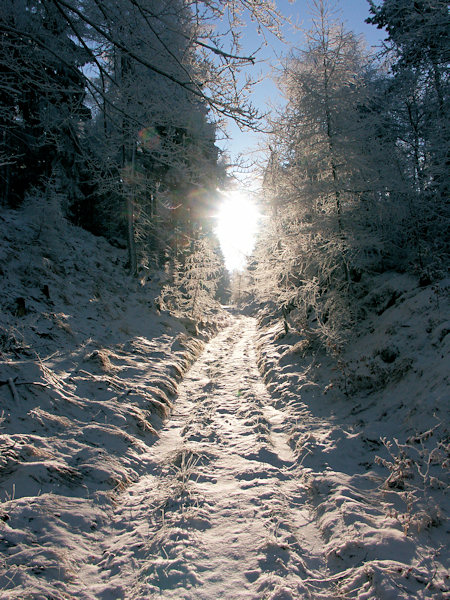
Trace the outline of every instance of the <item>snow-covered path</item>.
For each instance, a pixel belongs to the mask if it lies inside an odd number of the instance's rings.
[[[286,416],[276,407],[258,372],[254,348],[255,322],[252,318],[240,316],[206,346],[205,351],[186,376],[180,388],[174,412],[151,451],[153,471],[124,491],[90,563],[79,575],[78,582],[84,582],[83,597],[107,600],[165,598],[201,600],[288,599],[310,596],[301,581],[326,573],[322,557],[321,536],[308,511],[307,496],[301,485],[301,469],[287,442]]]

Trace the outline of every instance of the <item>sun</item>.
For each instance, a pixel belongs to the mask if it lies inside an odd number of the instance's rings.
[[[241,191],[230,191],[223,194],[224,198],[217,214],[217,220],[216,233],[220,242],[221,248],[224,255],[226,268],[231,272],[236,271],[242,271],[245,267],[247,258],[251,253],[254,247],[257,233],[260,215],[257,206],[245,192]]]

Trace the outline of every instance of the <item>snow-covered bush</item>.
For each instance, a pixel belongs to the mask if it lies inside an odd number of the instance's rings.
[[[389,440],[383,437],[382,441],[388,455],[388,459],[377,455],[376,462],[388,470],[389,474],[384,482],[383,487],[392,504],[389,514],[399,521],[406,536],[414,529],[418,531],[441,524],[445,518],[443,510],[445,490],[448,489],[450,477],[450,448],[449,433],[441,423],[422,433],[409,437],[405,442],[401,442],[397,439]]]
[[[197,240],[192,240],[190,247],[183,253],[179,252],[172,262],[167,265],[169,282],[162,289],[157,302],[161,308],[169,311],[178,316],[189,317],[197,321],[206,321],[211,314],[219,308],[219,304],[215,298],[218,283],[223,266],[217,253],[210,239],[205,236],[199,236]]]

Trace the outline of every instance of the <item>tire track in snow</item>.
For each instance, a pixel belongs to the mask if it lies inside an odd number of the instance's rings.
[[[151,450],[153,471],[125,491],[114,514],[110,532],[92,565],[86,567],[82,580],[91,582],[83,597],[105,600],[163,598],[206,600],[223,598],[229,600],[291,599],[310,596],[303,581],[324,571],[319,532],[306,506],[306,495],[301,486],[301,468],[287,442],[286,414],[276,408],[258,372],[254,347],[255,321],[248,317],[237,317],[234,322],[209,343],[180,386],[174,413]]]

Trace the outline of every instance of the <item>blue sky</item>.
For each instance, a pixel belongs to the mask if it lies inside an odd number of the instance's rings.
[[[253,104],[263,112],[270,111],[272,106],[281,104],[282,99],[271,76],[272,66],[276,68],[279,57],[287,55],[291,47],[301,48],[303,43],[303,33],[286,25],[283,31],[287,44],[280,43],[273,35],[268,38],[269,45],[262,49],[258,57],[268,62],[255,65],[250,72],[255,79],[262,73],[263,81],[255,87],[252,97]],[[336,16],[346,24],[346,28],[364,36],[368,47],[379,45],[384,36],[382,31],[371,25],[367,25],[364,21],[369,15],[369,6],[367,0],[337,0],[336,7],[339,12]],[[243,153],[250,159],[257,146],[261,135],[251,132],[241,132],[237,126],[230,124],[228,128],[230,139],[219,142],[219,146],[228,152],[232,161],[238,153]],[[307,0],[296,0],[292,2],[285,0],[278,0],[276,3],[280,11],[291,19],[292,23],[307,29],[310,23],[310,11]],[[242,38],[243,46],[243,53],[251,52],[261,44],[261,39],[257,34],[255,28],[250,25],[244,30]]]

